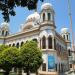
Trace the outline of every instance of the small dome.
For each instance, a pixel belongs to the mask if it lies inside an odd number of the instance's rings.
[[[4,25],[8,26],[10,25],[6,22],[4,22],[0,24],[2,25],[0,26],[6,26]]]
[[[34,13],[28,16],[26,20],[27,21],[35,21],[40,19],[40,17],[39,13],[35,12]]]
[[[45,3],[41,6],[41,10],[46,9],[53,9],[52,4],[50,3]]]
[[[8,28],[9,26],[10,25],[6,22],[2,22],[4,23],[1,23],[1,28]]]
[[[68,33],[68,28],[62,28],[61,31],[61,33]]]

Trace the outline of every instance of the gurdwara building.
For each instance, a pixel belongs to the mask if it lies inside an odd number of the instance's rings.
[[[44,3],[44,5],[43,3],[41,7],[41,11],[40,13],[36,12],[33,12],[35,13],[29,15],[26,19],[26,21],[22,26],[20,32],[19,32],[15,34],[10,34],[9,29],[9,24],[5,22],[0,25],[1,26],[0,29],[0,44],[5,44],[11,46],[17,46],[15,47],[20,48],[20,46],[24,45],[22,44],[29,40],[32,40],[37,42],[38,44],[38,46],[42,51],[43,64],[41,66],[39,70],[39,74],[42,75],[46,75],[51,73],[49,72],[55,72],[53,71],[59,72],[63,72],[68,70],[69,68],[69,64],[71,67],[71,64],[69,62],[71,61],[72,55],[70,52],[71,47],[70,34],[68,31],[68,28],[65,28],[65,27],[61,29],[59,33],[56,31],[55,18],[54,20],[55,12],[53,8],[52,4],[48,3]],[[60,19],[59,20],[60,22]]]

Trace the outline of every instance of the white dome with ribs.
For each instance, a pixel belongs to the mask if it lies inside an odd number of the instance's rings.
[[[50,3],[45,3],[41,6],[41,10],[46,9],[53,9],[52,4]]]
[[[10,25],[6,22],[4,22],[0,24],[2,25],[0,26],[8,26]]]
[[[1,22],[1,28],[7,28],[8,29],[9,28],[9,24],[7,22],[3,22],[2,24]]]
[[[40,17],[39,13],[35,12],[34,13],[28,16],[26,20],[27,21],[36,21],[40,19]]]
[[[61,33],[68,33],[68,28],[62,28],[61,31]]]

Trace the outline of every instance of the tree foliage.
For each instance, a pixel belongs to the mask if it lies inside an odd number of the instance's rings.
[[[0,45],[0,55],[1,53],[1,52],[9,47],[8,45],[2,45],[4,44]]]
[[[10,47],[8,48],[3,50],[1,54],[0,55],[0,67],[5,71],[4,75],[9,75],[9,73],[12,69],[18,62],[19,50],[15,47]]]
[[[9,15],[14,16],[17,14],[15,13],[14,8],[18,6],[25,7],[26,7],[30,10],[32,10],[36,8],[37,7],[37,3],[39,0],[0,0],[0,10],[2,11],[2,15],[5,17],[3,17],[5,21],[9,22],[10,18],[9,19]],[[40,0],[41,1],[43,2],[43,0]]]
[[[39,68],[42,63],[42,54],[41,50],[37,47],[37,43],[33,41],[29,41],[27,42],[21,47],[20,52],[21,50],[20,54],[22,61],[22,63],[27,74],[28,75],[29,75],[29,72],[36,72],[38,68]]]
[[[38,67],[39,68],[43,61],[42,60],[42,53],[40,49],[38,47],[36,42],[34,41],[29,41],[25,43],[20,49],[19,51],[16,47],[10,47],[6,45],[0,45],[0,68],[4,70],[5,71],[4,75],[9,75],[9,73],[12,69],[14,67],[20,68],[24,68],[24,69],[28,75],[29,75],[29,72],[37,72]]]

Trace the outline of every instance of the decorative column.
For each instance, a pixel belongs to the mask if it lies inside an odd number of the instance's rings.
[[[45,19],[47,22],[48,18],[47,13],[45,13]]]
[[[53,21],[53,15],[52,13],[50,19],[51,17],[51,21]]]
[[[39,48],[42,49],[42,38],[39,38]]]
[[[37,39],[38,46],[40,49],[40,38]]]

